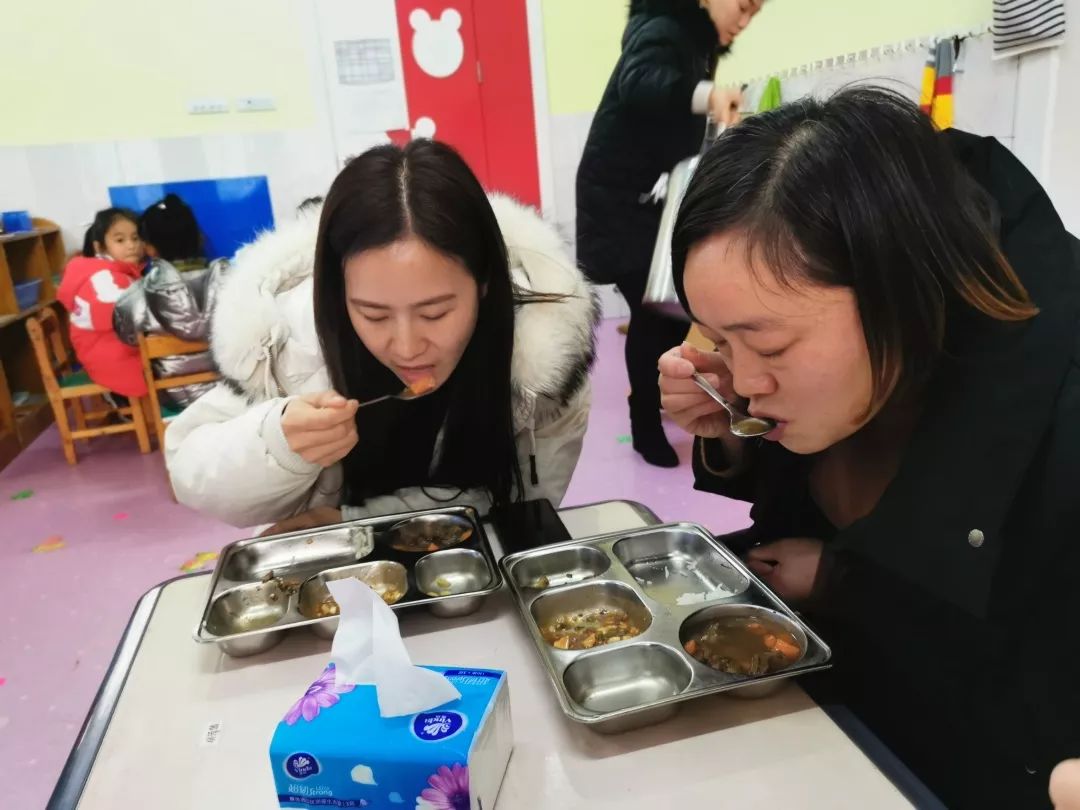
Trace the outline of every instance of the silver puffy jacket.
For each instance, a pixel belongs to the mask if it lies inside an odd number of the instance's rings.
[[[228,268],[228,260],[218,259],[203,267],[182,270],[164,260],[154,259],[142,279],[126,290],[116,304],[113,317],[114,330],[123,342],[137,346],[139,333],[171,334],[183,340],[204,341],[208,339],[211,320],[223,274]],[[213,369],[215,364],[209,351],[194,354],[161,358],[153,361],[156,376],[163,377],[192,374]],[[168,389],[160,392],[161,404],[180,409],[185,408],[213,387],[214,382]]]

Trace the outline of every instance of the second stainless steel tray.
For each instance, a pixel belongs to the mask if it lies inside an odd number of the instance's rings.
[[[676,523],[605,535],[539,548],[505,557],[499,562],[567,717],[609,734],[661,721],[672,715],[680,703],[697,697],[734,690],[741,696],[761,696],[779,687],[785,678],[829,667],[831,652],[826,644],[737,558],[700,525]],[[684,642],[714,618],[754,616],[780,624],[799,640],[803,655],[794,663],[778,671],[756,676],[724,673],[697,660],[684,649]],[[544,638],[540,629],[554,617],[597,608],[617,609],[627,615],[639,634],[585,650],[557,649]]]

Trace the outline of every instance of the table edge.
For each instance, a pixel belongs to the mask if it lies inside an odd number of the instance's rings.
[[[624,504],[630,507],[648,525],[659,525],[663,522],[656,513],[640,502],[627,499],[613,499],[601,501],[560,507],[557,511],[561,513],[611,504]]]
[[[141,596],[128,621],[118,646],[46,806],[46,810],[74,810],[81,799],[82,793],[141,644],[161,594],[171,583],[197,576],[209,576],[206,572],[173,577],[156,585]]]

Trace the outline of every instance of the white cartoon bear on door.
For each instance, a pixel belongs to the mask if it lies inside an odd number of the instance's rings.
[[[424,116],[417,119],[414,127],[411,132],[412,139],[434,139],[436,132],[436,124],[430,117]]]
[[[428,12],[422,9],[416,9],[409,15],[409,22],[413,29],[412,44],[413,55],[417,63],[424,72],[436,78],[445,78],[454,74],[462,64],[464,53],[464,44],[460,32],[463,17],[456,9],[448,8],[443,11],[438,21],[432,20]]]

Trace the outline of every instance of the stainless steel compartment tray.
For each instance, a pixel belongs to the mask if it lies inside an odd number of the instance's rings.
[[[249,655],[269,648],[281,638],[281,630],[310,625],[330,636],[338,616],[312,616],[311,593],[335,572],[383,581],[387,576],[394,589],[406,588],[404,595],[390,606],[395,610],[426,605],[439,615],[459,615],[501,587],[501,577],[478,514],[470,507],[458,506],[376,517],[268,537],[256,537],[235,542],[223,548],[209,585],[206,603],[193,637],[201,643],[218,643],[230,655]],[[398,523],[421,516],[446,516],[462,525],[467,521],[472,533],[458,544],[432,552],[408,552],[394,549],[382,541],[386,532]],[[432,596],[423,592],[427,579],[446,583],[452,594]],[[468,565],[459,573],[439,555],[450,555]],[[485,566],[490,577],[483,576]]]
[[[831,651],[824,641],[706,529],[691,523],[675,523],[575,540],[506,556],[499,562],[567,717],[603,732],[615,732],[667,719],[684,700],[739,689],[744,695],[765,694],[787,678],[828,667]],[[752,610],[787,626],[805,648],[801,659],[780,671],[756,677],[723,673],[696,660],[683,648],[684,622],[688,631],[715,614],[741,614]],[[596,602],[619,606],[644,627],[638,636],[585,650],[558,650],[544,639],[539,626],[547,618],[564,610],[575,611]]]

